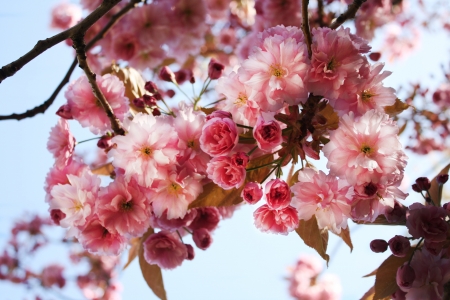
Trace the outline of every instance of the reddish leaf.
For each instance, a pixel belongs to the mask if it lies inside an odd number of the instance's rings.
[[[437,206],[441,206],[442,191],[443,185],[439,186],[437,182],[437,176],[443,174],[448,174],[450,168],[450,164],[449,164],[441,170],[433,179],[431,182],[431,186],[429,190],[429,195],[433,201]]]
[[[311,219],[307,221],[303,220],[300,220],[298,228],[296,230],[297,234],[302,238],[306,245],[316,250],[323,259],[327,261],[327,265],[329,261],[329,256],[326,252],[328,243],[328,230],[321,231],[318,227],[317,220],[314,214]]]
[[[131,247],[128,253],[128,259],[126,264],[124,265],[123,270],[125,270],[138,255],[138,253],[140,246],[140,238],[132,238],[130,242],[131,246]]]
[[[213,107],[214,108],[207,108],[201,107],[200,110],[204,112],[206,115],[210,115],[212,113],[217,110],[217,109]]]
[[[150,288],[157,297],[162,300],[167,300],[166,294],[163,281],[162,274],[160,267],[156,265],[152,265],[148,264],[144,257],[144,252],[142,244],[150,235],[154,233],[154,229],[150,227],[146,233],[143,236],[140,241],[139,254],[139,264],[144,278]]]
[[[286,181],[290,187],[294,185],[294,184],[298,182],[298,175],[301,169],[299,170],[298,170],[293,174],[291,174],[291,171],[288,175],[287,181]],[[294,167],[294,164],[292,164],[292,171]],[[290,175],[292,176],[289,176]]]
[[[213,206],[217,207],[224,206],[230,206],[238,204],[243,201],[240,195],[242,190],[247,182],[254,181],[258,182],[265,178],[270,171],[269,167],[262,168],[247,172],[246,182],[238,189],[224,190],[212,182],[207,184],[203,187],[203,191],[189,206],[189,208]],[[257,158],[252,159],[247,166],[247,168],[251,168],[270,163],[273,159],[273,154],[268,154]]]
[[[335,234],[340,237],[349,247],[352,253],[353,248],[353,244],[352,243],[349,228],[348,226],[346,229],[342,229],[340,234]]]
[[[399,99],[397,98],[393,106],[386,106],[384,109],[386,114],[391,115],[389,116],[393,117],[399,114],[408,108],[409,108],[409,105],[403,102]]]
[[[375,295],[375,291],[374,287],[371,287],[363,296],[360,300],[375,300],[374,295]],[[389,297],[382,298],[377,300],[389,300],[391,299],[390,295]]]
[[[103,165],[93,169],[91,171],[93,174],[100,175],[110,176],[113,173],[114,169],[113,165],[110,163]]]
[[[321,110],[318,114],[326,119],[326,123],[324,124],[318,124],[314,125],[315,129],[320,130],[326,130],[324,129],[334,130],[338,128],[339,122],[339,118],[337,114],[334,110],[331,105],[327,104],[325,108]]]
[[[414,249],[412,246],[410,250],[405,257],[397,257],[392,255],[387,258],[379,267],[376,272],[375,286],[375,291],[374,300],[384,299],[382,298],[388,297],[394,293],[398,288],[396,281],[396,277],[397,269],[407,261],[408,261]]]
[[[375,270],[368,274],[363,276],[363,278],[374,276],[376,275],[378,269],[375,269]]]

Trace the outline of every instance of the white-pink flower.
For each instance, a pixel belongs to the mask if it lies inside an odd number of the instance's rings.
[[[239,137],[236,124],[234,122],[231,118],[214,117],[208,120],[207,120],[203,127],[201,136],[200,137],[200,148],[206,153],[214,157],[218,156],[227,155],[231,152],[238,142]]]
[[[66,99],[67,99],[74,119],[80,122],[83,127],[88,127],[95,134],[102,134],[111,129],[110,121],[100,103],[94,95],[90,84],[86,76],[82,76],[70,84],[65,94]],[[129,108],[129,102],[128,98],[124,96],[125,88],[123,84],[118,77],[110,74],[96,76],[96,81],[100,89],[113,110],[116,117],[122,121]]]
[[[342,231],[340,230],[347,228],[347,220],[350,216],[351,206],[350,207],[351,195],[349,192],[350,186],[344,181],[339,181],[335,176],[327,175],[321,171],[318,172],[310,168],[306,168],[299,172],[298,179],[300,180],[290,188],[293,193],[292,204],[297,210],[299,215],[299,219],[308,220],[314,215],[316,216],[319,229],[328,229],[338,234]]]
[[[279,234],[286,235],[293,230],[298,227],[299,220],[297,211],[294,207],[290,206],[284,208],[279,210],[271,209],[265,204],[258,208],[254,213],[254,223],[257,228],[263,232],[269,232]]]
[[[207,170],[208,178],[225,190],[228,190],[234,188],[239,188],[244,183],[246,175],[246,171],[245,167],[233,164],[231,158],[226,156],[219,156],[211,159],[207,166]]]
[[[163,179],[169,171],[174,170],[177,156],[179,152],[176,146],[177,140],[177,135],[171,123],[171,117],[161,116],[155,117],[151,115],[145,115],[138,112],[133,120],[124,124],[128,133],[124,136],[115,136],[111,141],[116,145],[112,150],[108,152],[108,156],[114,159],[112,163],[115,167],[122,168],[125,172],[125,179],[128,183],[134,177],[140,186],[149,187],[155,179]]]
[[[47,148],[53,155],[55,159],[55,166],[60,169],[66,167],[70,163],[73,154],[76,141],[72,134],[71,134],[68,122],[64,119],[60,118],[57,124],[52,128],[50,132],[50,136],[47,144]]]
[[[404,169],[406,165],[406,156],[402,150],[402,146],[398,137],[398,128],[395,122],[385,113],[374,110],[370,110],[359,118],[355,118],[352,112],[342,117],[338,129],[330,133],[330,142],[324,146],[323,151],[328,160],[327,166],[332,174],[340,177],[344,177],[351,185],[367,183],[378,179],[381,183],[392,182],[396,182],[402,178]]]

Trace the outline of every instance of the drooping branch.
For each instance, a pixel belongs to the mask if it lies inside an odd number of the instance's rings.
[[[85,73],[92,88],[93,93],[103,108],[111,123],[111,126],[115,134],[124,136],[125,132],[119,119],[115,115],[110,105],[103,94],[98,85],[96,81],[96,75],[90,68],[87,62],[86,51],[86,46],[84,42],[84,32],[80,32],[72,36],[73,46],[76,51],[79,67],[82,68]]]
[[[336,29],[346,21],[346,20],[354,18],[358,10],[361,6],[361,5],[367,1],[368,0],[354,0],[352,4],[348,5],[347,11],[340,15],[330,26],[331,29]]]
[[[64,86],[68,83],[73,72],[77,64],[77,58],[74,59],[69,69],[64,77],[60,83],[50,97],[42,104],[24,112],[25,113],[7,115],[3,116],[0,115],[0,120],[21,120],[27,118],[33,117],[40,113],[44,113],[53,103],[57,96]],[[111,17],[109,21],[100,32],[97,33],[89,42],[86,46],[86,50],[90,49],[109,32],[109,31],[124,15],[138,4],[144,0],[133,0],[124,7],[118,12]]]
[[[308,10],[309,0],[302,0],[302,30],[304,34],[307,46],[309,59],[310,57],[311,59],[312,52],[311,48],[312,40],[309,24]]]
[[[27,53],[23,56],[7,65],[3,66],[0,70],[0,84],[5,79],[12,76],[29,62],[50,48],[80,32],[84,33],[96,22],[112,8],[122,0],[103,0],[102,4],[82,21],[76,25],[52,37],[38,41],[36,45]]]

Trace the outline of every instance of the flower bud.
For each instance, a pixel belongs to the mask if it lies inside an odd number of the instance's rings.
[[[388,243],[384,240],[380,239],[376,239],[372,241],[371,240],[370,246],[371,250],[376,253],[381,253],[386,251],[388,247]]]
[[[214,59],[211,59],[208,66],[208,76],[213,80],[217,79],[221,77],[225,66]]]
[[[145,104],[143,98],[136,98],[134,99],[133,100],[133,105],[137,107],[138,108],[144,108],[145,106]]]
[[[192,230],[194,230],[193,231],[198,229],[203,228],[207,229],[208,231],[212,231],[217,227],[219,222],[220,222],[220,215],[219,210],[215,207],[202,207],[204,208],[199,208],[195,209],[197,213],[194,219],[190,225],[187,227]]]
[[[437,176],[436,179],[438,183],[439,184],[444,184],[448,181],[449,177],[449,175],[447,174],[441,174]]]
[[[245,186],[241,193],[241,196],[244,200],[245,201],[250,204],[254,204],[256,203],[262,198],[263,194],[262,188],[260,187],[259,183],[254,182],[250,182],[245,185]]]
[[[290,205],[291,199],[291,192],[289,187],[287,183],[280,179],[273,179],[266,184],[265,188],[266,192],[267,204],[271,209],[276,209],[276,210],[285,208]]]
[[[413,184],[412,187],[413,190],[418,193],[422,193],[420,192],[422,191],[417,184]]]
[[[147,81],[145,85],[145,89],[149,92],[153,94],[157,93],[158,91],[157,85],[153,82],[151,81]]]
[[[397,269],[396,280],[398,286],[404,291],[410,289],[416,277],[414,269],[409,265],[405,264]]]
[[[378,61],[380,59],[381,55],[381,53],[377,52],[373,52],[369,54],[369,58],[373,61]]]
[[[100,140],[97,142],[97,146],[101,149],[107,149],[111,147],[112,145],[111,138],[113,137],[109,136],[102,136]]]
[[[392,252],[394,256],[401,257],[405,257],[409,250],[411,246],[410,247],[410,242],[406,237],[398,235],[395,236],[389,240],[389,247]]]
[[[444,246],[444,242],[435,242],[427,240],[425,240],[424,245],[427,250],[433,255],[435,256],[439,255]]]
[[[204,228],[199,228],[201,229],[194,230],[193,235],[193,240],[196,246],[201,249],[204,250],[206,250],[211,244],[213,240],[211,235],[208,230]]]
[[[389,208],[391,207],[387,206],[384,213],[386,218],[388,222],[392,223],[401,222],[406,222],[406,214],[407,208],[401,204],[396,201],[395,200],[394,208]]]
[[[66,214],[59,209],[53,209],[50,211],[50,215],[52,220],[56,225],[60,225],[60,221],[66,217]]]
[[[393,300],[406,300],[406,295],[407,293],[402,291],[401,289],[396,289],[398,290],[391,295],[391,296]]]
[[[429,179],[426,177],[420,177],[416,179],[416,183],[419,190],[420,189],[422,191],[427,191],[431,186]]]
[[[157,99],[153,96],[147,95],[143,95],[142,99],[143,99],[144,104],[147,106],[152,107],[157,105],[156,103]]]
[[[206,121],[208,121],[213,118],[220,118],[222,119],[227,118],[232,119],[232,114],[230,112],[219,110],[212,112],[211,114],[206,116]]]
[[[68,104],[64,104],[66,105],[63,105],[57,110],[56,115],[60,116],[61,118],[68,119],[68,120],[73,118],[70,105]]]
[[[193,78],[193,74],[192,70],[188,69],[182,69],[176,72],[175,73],[176,80],[179,85],[183,84],[184,82]]]
[[[189,260],[193,260],[195,256],[195,252],[193,246],[189,244],[185,244],[185,247],[186,245],[188,255],[186,259]]]
[[[154,116],[158,116],[162,114],[161,113],[159,109],[158,108],[154,108],[152,111],[152,115]]]
[[[175,91],[171,89],[170,89],[166,91],[165,94],[166,95],[170,98],[173,98],[175,95]]]
[[[242,152],[238,152],[234,154],[233,154],[231,158],[231,161],[233,165],[238,166],[242,166],[244,169],[247,165],[249,160],[249,156],[246,153]]]
[[[176,83],[176,81],[175,74],[171,71],[169,67],[165,66],[160,70],[160,71],[159,75],[160,79],[164,80],[164,81]]]

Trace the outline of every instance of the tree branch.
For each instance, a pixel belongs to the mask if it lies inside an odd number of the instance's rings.
[[[95,96],[100,103],[109,119],[110,119],[112,130],[118,135],[124,135],[125,132],[119,119],[115,115],[110,105],[107,101],[105,97],[99,87],[96,81],[96,75],[90,68],[87,62],[86,51],[86,46],[84,43],[84,32],[80,32],[72,36],[73,46],[76,50],[79,66],[85,73],[92,88],[92,90]]]
[[[323,27],[325,25],[323,20],[324,14],[324,7],[323,0],[318,0],[318,12],[317,10],[318,18],[318,22],[320,27]]]
[[[57,96],[64,86],[68,83],[73,72],[77,64],[77,58],[75,58],[66,74],[60,83],[50,97],[42,104],[24,112],[25,113],[7,115],[3,116],[0,115],[0,120],[21,120],[27,118],[33,117],[40,113],[44,113],[53,103]],[[95,44],[97,42],[103,38],[106,34],[121,18],[123,16],[140,2],[143,2],[143,0],[133,0],[120,10],[120,11],[113,15],[109,21],[101,31],[97,33],[93,39],[86,45],[86,50],[91,49]]]
[[[307,46],[309,59],[310,57],[311,59],[312,52],[311,48],[312,40],[311,34],[309,26],[308,10],[309,0],[302,0],[302,30],[304,34]]]
[[[351,19],[355,17],[356,13],[363,3],[364,3],[368,0],[354,0],[352,4],[348,5],[347,11],[340,15],[330,26],[331,29],[336,29],[346,21],[346,20]]]

